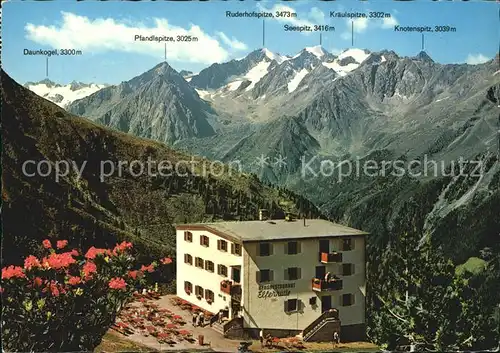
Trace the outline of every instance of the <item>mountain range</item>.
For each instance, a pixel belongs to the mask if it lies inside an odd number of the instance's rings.
[[[88,84],[74,81],[65,85],[58,84],[48,79],[46,79],[36,82],[27,82],[24,86],[34,92],[38,95],[51,101],[64,108],[74,101],[85,97],[107,86],[107,84],[98,84],[92,83]]]
[[[190,219],[250,219],[261,206],[281,216],[289,206],[302,216],[325,217],[370,233],[367,243],[367,323],[375,340],[384,343],[388,341],[384,328],[395,319],[389,314],[384,318],[385,303],[408,294],[408,282],[400,289],[393,284],[407,279],[404,269],[395,270],[390,261],[419,249],[406,249],[399,239],[407,239],[409,234],[432,251],[435,256],[458,270],[476,263],[488,263],[491,274],[480,274],[481,269],[473,269],[476,277],[469,282],[476,294],[487,309],[481,318],[467,314],[466,334],[493,336],[494,325],[489,325],[482,331],[474,327],[479,322],[490,322],[496,303],[485,305],[496,290],[482,288],[488,277],[499,277],[500,230],[500,57],[478,65],[437,63],[424,50],[409,58],[388,50],[373,52],[361,49],[349,49],[336,56],[320,47],[309,47],[290,57],[259,49],[238,60],[214,64],[197,73],[175,71],[166,61],[120,85],[106,87],[68,105],[65,112],[2,77],[5,111],[12,117],[3,122],[6,170],[4,180],[11,186],[3,195],[10,203],[3,213],[16,221],[6,230],[15,235],[12,247],[37,233],[68,233],[76,241],[83,231],[86,238],[96,239],[106,234],[134,237],[153,252],[155,235],[165,233],[162,221]],[[215,160],[242,167],[243,174],[233,177],[156,180],[144,178],[133,182],[127,177],[112,179],[103,186],[97,181],[95,168],[81,181],[68,177],[63,185],[22,178],[17,162],[22,158],[47,157],[51,160],[145,159],[149,156],[166,156],[175,160],[196,154],[198,160]],[[68,207],[61,207],[60,198],[68,198]],[[57,222],[69,216],[75,224]],[[439,281],[438,274],[429,273],[430,280]],[[450,293],[452,305],[465,305],[466,299],[457,304]],[[489,346],[492,340],[476,338]],[[426,296],[416,290],[413,298]],[[18,231],[18,223],[26,227]]]
[[[309,201],[291,191],[265,186],[255,176],[236,172],[229,174],[213,169],[213,173],[204,173],[201,168],[208,161],[178,152],[163,144],[122,133],[73,115],[18,84],[2,71],[1,76],[2,108],[2,243],[2,264],[18,264],[29,254],[41,255],[39,244],[44,238],[69,240],[69,246],[84,249],[94,246],[101,247],[111,246],[122,240],[132,241],[142,259],[146,261],[168,255],[175,257],[175,230],[172,223],[195,222],[210,220],[256,220],[259,208],[267,208],[276,217],[283,217],[286,212],[303,212],[312,217],[320,216],[318,209]],[[195,168],[179,167],[161,176],[153,165],[152,173],[135,174],[128,166],[103,178],[102,160],[111,162],[116,166],[122,162],[139,162],[145,165],[148,161],[169,162],[174,166],[179,161],[195,162]],[[25,161],[47,161],[53,166],[64,161],[72,164],[71,171],[57,180],[54,173],[44,176],[23,169]],[[81,169],[78,174],[74,168]]]
[[[492,165],[478,182],[460,187],[464,199],[448,200],[442,195],[435,209],[428,210],[428,218],[439,219],[453,210],[491,189],[491,182],[498,179],[498,95],[500,80],[498,58],[479,65],[437,63],[424,51],[412,57],[403,57],[390,50],[376,52],[360,49],[349,49],[336,56],[319,46],[305,48],[293,56],[280,55],[265,49],[256,50],[241,59],[212,65],[196,74],[185,71],[178,73],[165,62],[139,76],[115,86],[110,86],[72,103],[67,108],[71,113],[83,116],[121,131],[167,143],[181,150],[228,163],[236,161],[242,164],[245,171],[255,173],[264,181],[288,187],[310,198],[329,216],[363,228],[367,219],[354,219],[351,210],[377,192],[359,192],[373,183],[373,179],[353,178],[339,182],[332,177],[318,176],[309,180],[303,176],[303,161],[313,159],[313,169],[319,168],[322,163],[336,163],[370,159],[374,156],[391,160],[422,160],[426,158],[444,165],[443,170],[459,159],[491,161]],[[350,190],[354,184],[356,189],[347,197],[337,198],[345,186]],[[279,165],[272,163],[259,166],[258,159],[268,161],[287,161]],[[426,176],[411,181],[427,182],[434,177]],[[385,235],[391,230],[390,220],[383,227]],[[317,185],[325,185],[329,192],[318,189]],[[459,179],[448,182],[457,187]],[[412,195],[406,194],[401,198],[406,200]]]

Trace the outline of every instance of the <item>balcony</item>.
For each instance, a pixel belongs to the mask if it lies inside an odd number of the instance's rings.
[[[342,253],[335,252],[329,253],[324,252],[320,252],[319,255],[321,264],[322,263],[341,263],[342,261]]]
[[[231,293],[231,289],[232,285],[231,281],[227,280],[225,280],[221,282],[220,287],[220,291],[226,294],[230,295]]]
[[[333,279],[329,281],[322,280],[320,279],[314,278],[312,281],[312,290],[321,292],[324,291],[332,291],[341,290],[343,287],[343,283],[341,279]]]
[[[220,285],[220,291],[226,294],[237,297],[237,296],[241,296],[241,285],[237,283],[233,282],[229,280],[223,280]]]

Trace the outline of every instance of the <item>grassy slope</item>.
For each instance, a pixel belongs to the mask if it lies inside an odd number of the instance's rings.
[[[271,188],[260,183],[255,176],[231,172],[225,166],[225,173],[219,173],[220,169],[214,169],[215,175],[205,175],[199,170],[202,160],[198,159],[194,174],[189,169],[186,177],[175,173],[166,177],[148,177],[147,172],[135,178],[126,167],[121,175],[117,172],[101,183],[99,170],[101,161],[148,161],[168,161],[173,164],[181,160],[191,161],[191,157],[175,151],[160,143],[109,130],[88,120],[71,115],[60,108],[25,89],[3,74],[2,79],[2,151],[3,248],[10,250],[3,252],[3,263],[19,262],[21,256],[37,252],[39,241],[45,238],[69,239],[72,246],[109,246],[121,239],[133,240],[142,254],[153,257],[174,254],[173,222],[227,219],[255,219],[259,208],[270,208],[276,216],[291,209],[313,216],[318,216],[319,212],[310,202],[288,191]],[[25,160],[74,161],[79,167],[86,163],[81,179],[74,171],[56,183],[54,175],[29,177],[23,174],[22,165]]]

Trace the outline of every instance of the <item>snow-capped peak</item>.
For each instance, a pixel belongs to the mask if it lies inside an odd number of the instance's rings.
[[[61,85],[47,80],[43,80],[38,82],[29,82],[25,84],[27,88],[36,94],[64,108],[77,99],[81,99],[92,94],[108,85],[103,84],[96,84],[92,83],[88,84],[74,81],[66,85]]]
[[[310,53],[311,53],[320,59],[321,58],[325,55],[324,51],[322,47],[318,45],[319,46],[310,47],[306,47],[304,50]]]
[[[358,64],[360,64],[367,59],[370,55],[370,54],[367,50],[352,48],[354,49],[348,49],[341,53],[338,57],[339,61],[343,59],[348,57],[352,57]]]
[[[280,55],[281,54],[274,53],[267,49],[268,48],[263,48],[262,51],[265,55],[265,56],[271,60],[275,60],[278,64],[280,64],[285,61],[289,59],[288,57]]]

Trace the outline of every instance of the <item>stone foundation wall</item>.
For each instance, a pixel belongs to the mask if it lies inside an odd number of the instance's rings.
[[[269,334],[273,337],[284,338],[289,337],[293,337],[301,333],[301,331],[299,330],[294,330],[272,329],[265,329],[264,327],[264,336],[268,335]],[[255,340],[259,339],[259,335],[260,329],[249,328],[245,328],[247,329],[244,329],[244,335],[245,335],[244,339],[255,339]]]
[[[366,325],[364,324],[354,324],[356,325],[351,325],[341,326],[340,333],[340,338],[341,342],[366,341]]]

